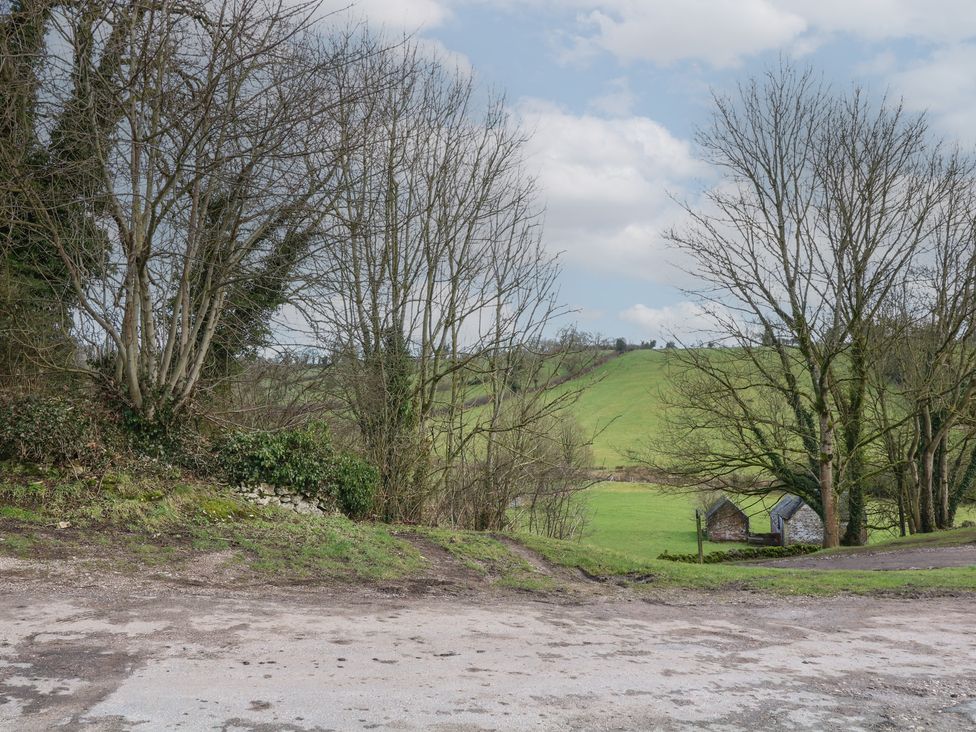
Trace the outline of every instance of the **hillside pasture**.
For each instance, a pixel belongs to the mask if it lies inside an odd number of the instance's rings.
[[[607,361],[583,378],[583,390],[572,411],[586,432],[596,435],[593,446],[594,461],[596,466],[607,467],[631,465],[634,461],[625,455],[628,450],[640,448],[647,440],[659,436],[665,424],[664,414],[669,383],[669,370],[674,360],[668,350],[637,350]]]
[[[585,543],[624,554],[643,561],[654,560],[665,551],[675,554],[696,552],[695,509],[701,505],[695,494],[679,493],[646,483],[610,482],[601,483],[587,490],[584,495],[591,510],[590,524],[584,539]],[[750,528],[754,533],[769,532],[769,510],[776,502],[771,497],[763,503],[742,502],[743,507],[750,516]],[[873,531],[868,538],[871,545],[896,539],[897,531]],[[963,506],[958,512],[957,525],[967,520],[976,520],[976,506]],[[740,543],[729,542],[715,543],[705,541],[705,552],[745,546]]]

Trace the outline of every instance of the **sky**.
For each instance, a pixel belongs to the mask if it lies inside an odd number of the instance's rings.
[[[707,123],[713,92],[724,93],[783,57],[813,66],[839,91],[857,82],[873,93],[902,98],[909,109],[928,112],[934,132],[968,146],[976,144],[976,0],[358,0],[326,0],[326,6],[368,21],[369,26],[393,33],[409,33],[444,60],[474,74],[480,84],[505,93],[512,113],[532,136],[526,152],[528,170],[537,177],[545,214],[544,244],[561,257],[563,272],[561,294],[580,328],[614,338],[693,341],[708,326],[704,315],[685,290],[694,287],[663,238],[664,229],[681,222],[680,201],[693,201],[716,180],[714,172],[698,160],[693,140],[695,129]]]

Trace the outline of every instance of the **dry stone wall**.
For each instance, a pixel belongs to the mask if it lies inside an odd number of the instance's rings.
[[[237,486],[237,493],[246,501],[259,506],[276,506],[302,514],[319,514],[332,515],[336,513],[334,505],[328,500],[313,501],[295,493],[285,487],[275,486],[264,483],[250,485],[244,484]]]

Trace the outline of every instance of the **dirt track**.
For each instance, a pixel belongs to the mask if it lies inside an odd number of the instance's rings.
[[[790,600],[736,592],[715,598],[679,593],[650,598],[629,592],[548,603],[509,593],[397,597],[398,589],[276,588],[224,590],[169,584],[146,578],[81,578],[65,586],[63,576],[44,578],[34,565],[7,559],[0,562],[0,725],[1,729],[190,730],[395,730],[824,729],[964,729],[976,726],[976,646],[971,597],[908,600],[853,598]]]
[[[763,562],[763,566],[835,570],[894,570],[923,569],[976,566],[976,543],[957,546],[899,548],[895,550],[859,550],[829,554],[816,554]]]

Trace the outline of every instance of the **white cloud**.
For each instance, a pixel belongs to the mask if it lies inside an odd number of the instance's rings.
[[[954,137],[964,144],[973,144],[976,140],[976,76],[972,73],[976,65],[976,44],[959,44],[937,49],[927,58],[891,73],[888,78],[895,92],[903,96],[907,105],[916,111],[928,110],[943,133]]]
[[[449,71],[456,72],[462,77],[471,77],[475,72],[473,65],[468,57],[462,53],[449,48],[439,40],[425,37],[418,37],[414,39],[418,49],[422,54],[442,64]]]
[[[567,262],[600,271],[664,283],[674,276],[667,266],[669,255],[660,233],[675,222],[680,210],[667,193],[685,188],[691,180],[706,174],[706,169],[694,160],[688,143],[672,135],[665,127],[646,117],[632,116],[610,119],[589,114],[576,116],[543,101],[523,101],[517,112],[533,136],[529,144],[528,166],[537,173],[541,191],[547,202],[545,238],[550,249],[564,252]]]
[[[734,65],[744,56],[760,51],[784,46],[804,31],[808,25],[801,16],[778,7],[767,0],[739,0],[732,2],[709,0],[605,0],[583,4],[590,7],[579,15],[578,21],[583,30],[575,37],[569,58],[584,58],[600,51],[609,52],[624,61],[650,61],[663,65],[686,59],[701,59],[717,67]]]
[[[916,38],[934,42],[958,41],[973,36],[976,31],[976,3],[970,0],[859,0],[782,0],[776,3],[783,9],[803,17],[809,25],[822,33],[850,33],[869,40],[883,40],[895,38]]]
[[[536,0],[446,0],[458,5],[464,2],[478,2],[513,11],[527,4],[575,13],[574,27],[562,35],[570,40],[562,55],[565,60],[584,61],[600,53],[608,53],[625,62],[646,61],[665,66],[679,61],[702,61],[714,67],[732,67],[748,57],[769,50],[783,50],[797,56],[808,54],[838,34],[849,34],[872,42],[908,38],[934,43],[960,42],[976,36],[976,2],[969,0],[745,0]]]
[[[448,69],[466,77],[472,76],[474,72],[470,59],[463,53],[447,47],[441,40],[424,35],[425,31],[436,29],[453,15],[450,0],[325,0],[318,10],[326,24],[349,25],[365,22],[370,30],[396,39],[399,34],[408,34],[412,41],[408,48],[415,49],[425,57],[439,61]]]
[[[701,61],[716,67],[734,66],[746,58],[768,50],[784,50],[795,55],[808,54],[837,34],[849,34],[872,42],[908,38],[938,44],[959,43],[976,36],[976,3],[972,0],[731,0],[324,0],[321,9],[351,20],[367,19],[371,25],[393,31],[417,32],[440,28],[466,6],[480,5],[515,14],[528,6],[551,10],[551,28],[569,42],[563,50],[564,58],[582,60],[606,52],[625,62],[646,61],[665,66],[679,61]],[[571,15],[569,26],[557,27],[566,21],[567,10]]]
[[[673,337],[685,344],[693,344],[700,341],[707,342],[720,339],[719,328],[715,318],[708,310],[701,305],[690,301],[682,301],[675,304],[655,308],[640,304],[636,304],[619,313],[619,317],[622,321],[630,323],[638,327],[642,338],[669,339]],[[729,317],[725,312],[722,317]]]
[[[443,0],[324,0],[319,12],[335,13],[338,17],[352,21],[367,20],[372,27],[380,28],[390,31],[404,31],[409,33],[433,28],[441,25],[452,16],[449,3]]]
[[[606,86],[606,92],[589,101],[589,107],[608,116],[621,117],[630,115],[637,98],[631,89],[627,77],[619,77],[610,81]]]

